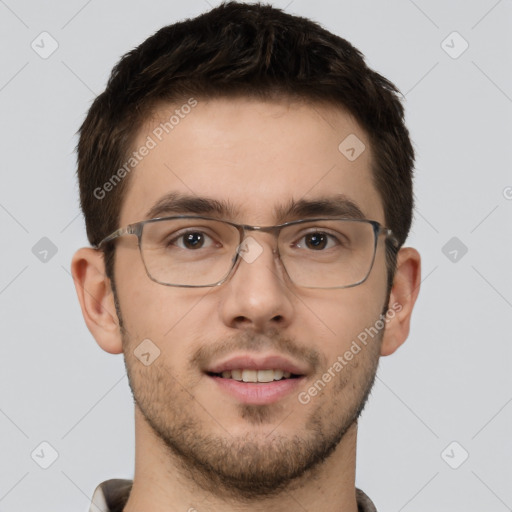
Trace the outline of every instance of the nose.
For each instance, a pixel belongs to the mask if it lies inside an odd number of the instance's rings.
[[[234,273],[222,286],[223,299],[221,305],[221,313],[223,321],[226,325],[232,328],[252,329],[263,333],[266,329],[284,328],[290,324],[294,313],[293,294],[290,289],[291,284],[274,248],[275,241],[272,235],[260,233],[246,237],[241,245],[239,259]]]

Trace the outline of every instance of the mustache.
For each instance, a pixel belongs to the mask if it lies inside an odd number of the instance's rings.
[[[313,348],[298,344],[293,338],[284,336],[276,330],[272,330],[265,334],[259,334],[252,331],[245,331],[215,342],[209,341],[202,343],[198,349],[191,355],[191,362],[193,366],[197,366],[204,369],[211,361],[216,360],[235,352],[244,351],[256,353],[261,353],[265,351],[269,351],[276,352],[284,356],[287,355],[298,361],[305,363],[316,372],[320,368],[323,358],[319,352]]]

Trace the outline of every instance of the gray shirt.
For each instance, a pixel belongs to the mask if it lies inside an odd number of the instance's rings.
[[[97,486],[93,494],[91,506],[88,512],[122,512],[131,490],[132,480],[122,479],[110,479]],[[367,495],[361,490],[356,488],[356,496],[358,508],[358,512],[377,512],[373,503]]]

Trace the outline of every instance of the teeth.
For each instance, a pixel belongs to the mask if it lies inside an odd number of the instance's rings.
[[[255,383],[257,382],[266,383],[280,380],[284,378],[290,378],[292,373],[278,369],[253,370],[247,369],[235,369],[233,370],[227,370],[222,372],[221,374],[223,378],[230,378],[239,381]]]
[[[284,371],[282,370],[274,370],[274,378],[275,380],[279,380],[283,378],[284,374]]]
[[[238,381],[242,381],[242,370],[233,370],[231,371],[223,372],[223,378],[224,376],[225,378],[224,373],[227,373],[231,375],[231,379],[232,378]]]
[[[242,373],[242,380],[245,382],[257,382],[258,380],[258,371],[256,370],[243,370]]]
[[[258,382],[272,382],[274,379],[274,371],[272,370],[258,370],[257,374],[257,378]]]

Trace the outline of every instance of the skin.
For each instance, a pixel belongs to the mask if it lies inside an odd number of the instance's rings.
[[[274,240],[271,234],[252,232],[251,236],[264,248],[262,253],[252,264],[242,260],[235,274],[220,287],[191,289],[163,286],[147,278],[134,235],[118,239],[115,266],[115,281],[124,330],[120,328],[110,281],[106,278],[102,254],[88,247],[77,250],[72,262],[72,271],[85,322],[101,348],[112,354],[123,352],[135,401],[136,454],[134,484],[125,512],[189,511],[250,511],[315,510],[356,512],[355,478],[357,419],[372,385],[380,356],[390,355],[407,339],[412,311],[420,286],[420,256],[413,248],[401,248],[389,305],[401,305],[383,329],[307,404],[300,403],[295,392],[272,404],[245,406],[218,388],[201,370],[201,362],[212,363],[231,353],[281,354],[303,364],[309,370],[300,391],[308,390],[366,328],[375,324],[386,305],[386,271],[383,236],[379,242],[374,266],[367,280],[356,287],[332,290],[302,289],[288,281],[272,251]],[[343,110],[316,104],[234,98],[200,101],[193,111],[140,162],[132,176],[121,210],[121,226],[140,221],[161,196],[172,191],[230,201],[238,210],[233,222],[264,226],[277,224],[272,207],[303,198],[310,199],[342,193],[358,205],[366,217],[386,225],[381,198],[372,181],[370,169],[372,156],[367,136],[355,120]],[[352,163],[339,152],[338,144],[352,132],[366,144],[366,150]],[[150,366],[143,365],[132,352],[147,337],[162,351]],[[166,106],[140,129],[135,147],[142,145],[153,128],[177,106]]]

